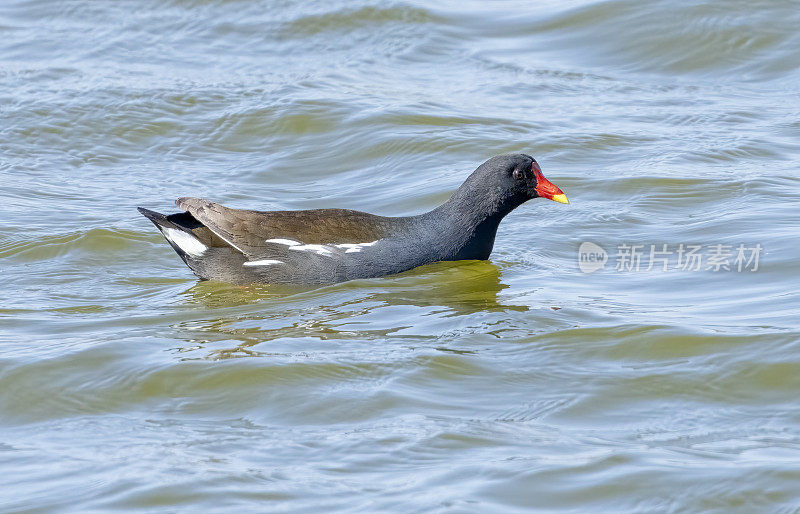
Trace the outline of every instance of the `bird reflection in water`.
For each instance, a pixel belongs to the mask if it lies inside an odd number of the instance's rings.
[[[424,315],[429,323],[432,315],[436,318],[473,315],[480,312],[527,311],[528,306],[503,304],[497,295],[509,286],[501,282],[501,268],[488,261],[459,261],[434,263],[391,277],[353,281],[321,287],[262,285],[235,286],[217,282],[199,282],[181,294],[185,301],[198,307],[196,320],[178,323],[175,327],[188,344],[179,350],[184,358],[220,359],[253,356],[286,355],[286,352],[271,353],[263,350],[263,343],[279,339],[301,338],[319,341],[336,340],[380,340],[418,324]],[[194,351],[215,347],[208,355],[200,356]],[[254,347],[261,344],[257,352]]]

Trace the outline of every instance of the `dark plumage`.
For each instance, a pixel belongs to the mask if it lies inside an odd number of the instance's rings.
[[[175,203],[183,212],[166,216],[140,207],[139,211],[156,225],[183,260],[201,278],[236,283],[282,283],[319,284],[394,274],[436,261],[475,259],[487,259],[491,253],[498,225],[504,216],[529,199],[543,197],[567,204],[563,193],[543,177],[536,161],[527,154],[495,156],[476,169],[446,203],[424,214],[406,217],[386,217],[345,209],[321,209],[297,211],[257,211],[233,209],[199,198],[180,198]]]

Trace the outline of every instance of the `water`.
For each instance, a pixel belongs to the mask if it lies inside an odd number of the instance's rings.
[[[798,228],[800,133],[800,15],[795,2],[578,0],[539,2],[318,2],[203,0],[93,2],[86,0],[7,0],[0,8],[0,349],[0,511],[294,512],[329,511],[372,512],[656,511],[789,512],[800,507],[800,375]],[[491,261],[435,264],[398,276],[309,289],[199,283],[135,206],[170,211],[174,197],[203,196],[233,207],[267,209],[343,207],[387,215],[416,214],[444,202],[470,171],[493,154],[522,151],[537,156],[546,176],[569,195],[571,206],[539,200],[522,206],[502,223]],[[646,269],[616,271],[622,243],[676,250],[680,244],[721,245],[763,248],[757,271]],[[578,269],[578,247],[589,240],[609,252],[605,269],[586,275]]]

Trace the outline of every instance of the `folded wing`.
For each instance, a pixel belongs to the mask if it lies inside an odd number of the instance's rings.
[[[390,235],[390,219],[358,211],[339,209],[323,209],[296,211],[259,211],[232,209],[204,199],[187,197],[176,200],[176,205],[189,213],[219,238],[246,256],[249,261],[266,261],[297,257],[302,254],[323,257],[333,257],[359,252]]]

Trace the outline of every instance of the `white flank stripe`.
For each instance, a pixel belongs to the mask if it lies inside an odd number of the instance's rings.
[[[271,259],[262,259],[264,260],[250,261],[246,262],[242,265],[247,266],[261,266],[268,265],[283,264],[283,261]]]
[[[240,248],[223,236],[216,230],[214,230],[211,226],[207,225],[205,225],[205,226],[221,239],[229,245],[240,252],[244,254],[245,252]]]
[[[329,256],[333,255],[335,251],[345,250],[345,253],[353,253],[360,252],[363,248],[371,246],[377,243],[377,240],[372,242],[364,243],[349,243],[330,246],[318,244],[305,244],[295,240],[277,238],[275,239],[269,239],[264,242],[269,243],[281,244],[289,247],[290,250],[310,252],[325,256]]]
[[[195,237],[184,231],[167,227],[165,227],[163,232],[166,238],[177,246],[188,255],[197,258],[202,256],[208,248],[208,247],[201,242]]]
[[[377,240],[372,242],[367,243],[349,244],[339,244],[335,246],[346,249],[345,253],[355,253],[360,252],[363,248],[371,246],[377,243]]]
[[[292,250],[312,252],[321,255],[332,255],[331,249],[323,245],[315,244],[307,244],[309,245],[292,246],[288,249]]]
[[[294,240],[284,239],[276,238],[278,239],[269,239],[264,242],[269,243],[273,243],[280,244],[292,247],[295,246],[301,245],[303,244],[299,242]]]

